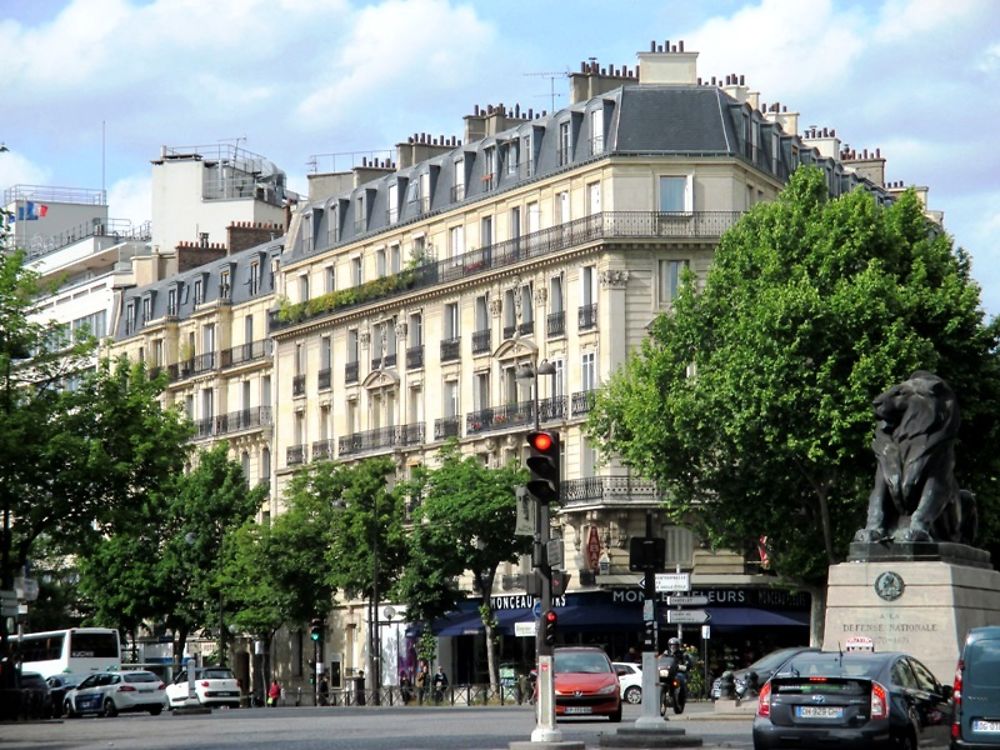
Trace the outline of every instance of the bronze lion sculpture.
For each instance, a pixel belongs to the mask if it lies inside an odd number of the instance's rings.
[[[960,423],[959,410],[954,393],[944,380],[932,373],[920,370],[913,373],[910,378],[878,396],[873,403],[877,424],[872,446],[877,462],[874,486],[870,494],[866,526],[857,532],[854,540],[862,542],[929,542],[936,541],[972,543],[976,532],[977,514],[974,495],[959,489],[954,476],[954,445]]]

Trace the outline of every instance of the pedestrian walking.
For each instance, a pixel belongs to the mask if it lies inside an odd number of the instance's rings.
[[[321,676],[318,688],[319,705],[324,706],[328,705],[329,693],[329,683],[327,677],[325,675]]]
[[[405,706],[409,703],[412,697],[412,687],[408,672],[404,670],[400,672],[399,679],[400,692],[402,700]]]
[[[437,671],[433,677],[432,684],[435,704],[440,705],[444,695],[444,691],[448,688],[448,679],[441,665],[439,665]]]
[[[277,706],[282,694],[282,689],[279,681],[275,678],[272,682],[269,688],[267,702],[269,706],[273,707]]]

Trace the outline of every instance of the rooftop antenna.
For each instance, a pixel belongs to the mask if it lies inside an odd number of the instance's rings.
[[[544,77],[549,79],[550,83],[550,95],[551,105],[550,112],[554,113],[556,109],[555,101],[557,97],[562,96],[562,94],[557,94],[555,90],[555,81],[559,78],[569,77],[570,74],[568,69],[561,71],[535,72],[522,74],[531,77]]]

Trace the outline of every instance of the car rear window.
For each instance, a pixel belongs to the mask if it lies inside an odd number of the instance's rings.
[[[851,679],[835,678],[814,678],[806,680],[797,678],[783,678],[772,683],[772,689],[777,694],[841,695],[864,695],[870,690],[870,682]]]
[[[148,672],[128,672],[124,674],[124,682],[133,683],[145,683],[158,682],[159,678],[155,674]]]
[[[965,678],[967,682],[991,688],[1000,687],[1000,640],[982,640],[971,643],[964,657],[966,674]]]
[[[555,652],[555,673],[607,673],[612,671],[608,659],[603,653],[578,651],[580,652]]]
[[[201,676],[202,679],[233,679],[233,673],[228,669],[207,669],[202,671]]]
[[[872,679],[878,674],[884,663],[884,659],[873,658],[869,655],[859,654],[846,654],[842,656],[835,654],[804,653],[795,657],[780,670],[780,675],[806,678],[819,676],[832,677],[856,677]]]

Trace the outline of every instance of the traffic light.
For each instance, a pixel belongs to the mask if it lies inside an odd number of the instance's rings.
[[[528,491],[540,502],[546,504],[558,501],[560,493],[560,442],[559,433],[554,431],[535,431],[528,434],[527,439],[530,451],[526,462],[531,475],[527,484]]]
[[[543,636],[545,644],[549,646],[555,645],[558,616],[556,612],[550,609],[545,612],[543,618]]]
[[[321,640],[323,635],[323,621],[319,618],[315,618],[311,620],[310,629],[310,636],[313,641],[317,642]]]
[[[565,571],[552,569],[550,579],[550,588],[551,596],[555,597],[559,597],[564,595],[568,586],[571,574]]]

